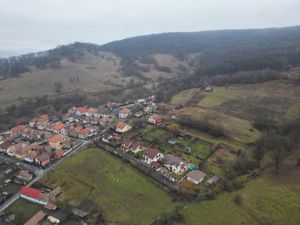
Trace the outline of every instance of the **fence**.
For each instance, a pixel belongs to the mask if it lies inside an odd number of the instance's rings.
[[[98,143],[97,141],[97,145],[103,149],[117,156],[123,160],[128,162],[152,178],[156,181],[165,186],[169,189],[171,190],[180,191],[180,187],[177,183],[170,180],[162,174],[150,167],[136,159],[127,154],[108,145],[99,141]]]

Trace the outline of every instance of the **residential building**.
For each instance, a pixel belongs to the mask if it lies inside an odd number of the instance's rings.
[[[127,108],[124,108],[120,110],[119,113],[119,118],[124,119],[128,118],[131,114],[131,110]]]
[[[15,183],[23,184],[24,185],[28,183],[33,179],[33,175],[26,170],[23,170],[19,171],[16,175],[16,176],[14,180]]]
[[[176,174],[181,174],[185,171],[187,170],[189,165],[183,161],[180,157],[168,154],[164,158],[164,166],[169,170]]]
[[[133,128],[128,124],[122,121],[119,121],[116,126],[116,131],[120,133],[124,133],[127,132]]]
[[[194,184],[198,184],[202,182],[205,179],[206,175],[205,173],[199,170],[195,170],[191,172],[187,175],[187,180],[188,180],[194,183]]]
[[[152,162],[156,162],[162,159],[163,159],[164,155],[161,153],[160,152],[158,149],[154,148],[149,148],[144,151],[144,160],[143,160],[146,164],[150,165]]]
[[[150,116],[148,120],[149,123],[154,124],[156,125],[161,124],[162,120],[162,119],[159,115],[155,114],[151,116]]]
[[[64,135],[60,134],[56,134],[56,135],[51,136],[48,140],[50,146],[54,149],[58,149],[62,148],[63,144],[67,142],[68,137]]]
[[[50,164],[51,158],[50,154],[46,152],[44,153],[43,153],[37,157],[35,159],[36,164],[41,166],[44,167],[45,167]]]

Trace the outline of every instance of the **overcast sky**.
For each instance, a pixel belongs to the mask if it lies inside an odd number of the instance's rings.
[[[300,25],[300,0],[0,0],[0,55],[15,54],[52,48],[60,44],[67,44],[75,41],[90,42],[99,44],[136,35],[177,31],[197,31],[217,29],[274,27]]]

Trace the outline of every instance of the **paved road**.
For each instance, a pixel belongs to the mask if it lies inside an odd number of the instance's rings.
[[[38,181],[49,172],[53,170],[60,164],[65,160],[75,154],[82,149],[87,145],[91,143],[91,141],[88,141],[84,140],[83,143],[72,151],[66,156],[52,165],[46,168],[45,170],[34,167],[36,169],[39,171],[37,175],[31,182],[26,185],[26,187],[29,187],[34,183]],[[7,201],[1,206],[0,207],[0,212],[4,211],[6,208],[16,201],[19,197],[19,193],[17,193]],[[12,158],[6,157],[13,161],[14,161]],[[23,167],[23,164],[27,165],[29,164],[23,163],[22,165]]]

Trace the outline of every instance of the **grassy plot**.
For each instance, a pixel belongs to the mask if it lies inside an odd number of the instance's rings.
[[[141,133],[142,133],[141,137],[143,140],[153,144],[153,146],[159,149],[162,153],[167,154],[173,154],[181,157],[185,160],[194,163],[198,164],[204,160],[210,155],[211,151],[211,144],[207,142],[198,139],[190,140],[183,138],[179,138],[175,135],[168,131],[167,130],[150,125],[143,129]],[[167,141],[173,141],[177,144],[171,144]],[[191,152],[187,152],[187,148],[191,148]]]
[[[6,212],[9,213],[15,214],[15,217],[14,224],[23,224],[39,211],[41,209],[43,209],[43,206],[36,204],[30,202],[23,199],[19,199],[11,205],[7,210],[6,208]]]
[[[42,181],[47,185],[53,187],[60,185],[63,189],[63,193],[59,196],[59,205],[65,205],[76,206],[80,205],[83,201],[88,200],[93,201],[102,211],[104,217],[111,225],[120,222],[127,224],[150,224],[162,214],[167,213],[173,209],[173,205],[171,199],[163,189],[157,186],[151,181],[127,164],[98,148],[89,148],[84,150],[67,160],[53,172],[46,176]]]
[[[287,112],[283,115],[282,119],[283,121],[287,121],[288,122],[293,120],[299,117],[300,115],[300,103],[296,103],[296,104],[290,107]]]
[[[217,225],[221,224],[230,225],[238,225],[242,224],[249,225],[253,224],[258,225],[276,224],[277,225],[295,225],[299,224],[300,218],[299,210],[300,212],[300,169],[293,166],[292,168],[287,169],[283,169],[281,173],[277,175],[266,173],[259,178],[251,181],[242,189],[238,191],[229,193],[224,193],[218,196],[216,200],[199,203],[187,203],[183,208],[182,213],[185,219],[183,224],[188,225],[208,225],[212,224]],[[240,196],[240,200],[236,201],[236,196]]]
[[[185,90],[181,92],[180,92],[172,97],[171,102],[172,104],[177,105],[184,105],[191,101],[193,97],[194,99],[196,96],[198,101],[199,101],[200,95],[197,94],[200,92],[200,89],[196,88],[195,89],[191,89]],[[203,96],[204,98],[204,95]]]
[[[220,105],[225,102],[235,98],[239,96],[241,94],[242,90],[242,88],[234,86],[229,87],[229,86],[225,87],[218,87],[214,88],[214,91],[212,92],[207,93],[205,98],[202,99],[198,104],[203,107],[214,107]]]
[[[200,89],[191,89],[185,90],[173,96],[171,103],[178,105],[184,105],[191,102],[198,102],[199,107],[216,108],[223,110],[232,111],[241,115],[254,119],[258,116],[265,117],[270,117],[271,114],[273,119],[288,119],[294,117],[295,113],[299,112],[300,96],[300,89],[298,84],[290,80],[277,80],[256,84],[238,84],[219,87],[214,87],[213,92],[206,92]]]
[[[190,135],[211,143],[222,143],[231,147],[236,150],[240,148],[245,148],[246,145],[245,144],[241,142],[228,137],[221,137],[217,138],[210,135],[204,132],[194,129],[188,128],[184,128],[183,132],[186,134]]]
[[[244,119],[237,117],[218,111],[212,109],[208,109],[196,107],[186,107],[175,111],[175,115],[179,116],[183,115],[192,117],[194,120],[207,121],[218,126],[222,126],[228,135],[232,138],[238,141],[245,143],[250,143],[256,141],[260,136],[260,132],[256,129],[253,126],[249,120]]]
[[[225,174],[224,173],[224,169],[227,167],[236,160],[237,160],[237,155],[231,152],[228,149],[222,148],[220,149],[219,149],[211,156],[209,158],[202,166],[204,171],[208,173],[216,175],[222,178],[224,178]]]

